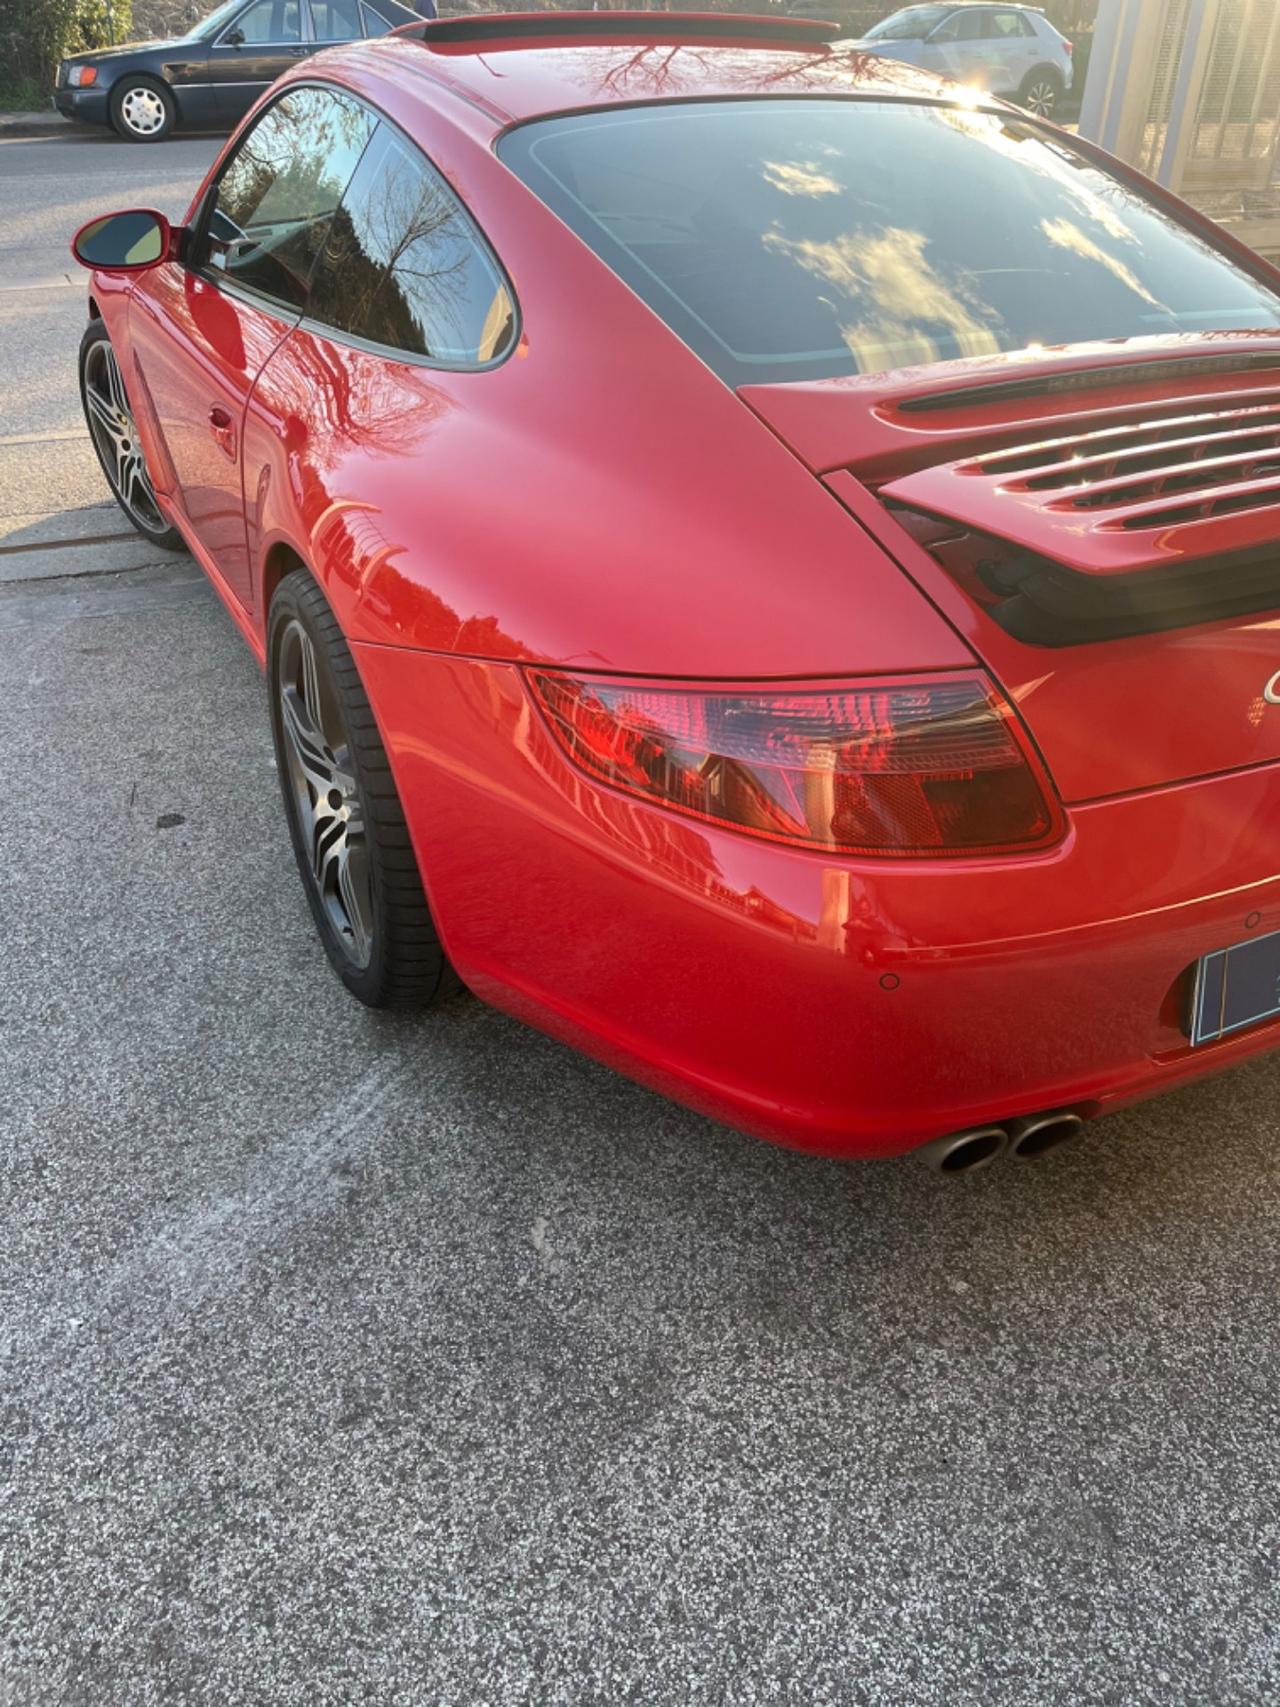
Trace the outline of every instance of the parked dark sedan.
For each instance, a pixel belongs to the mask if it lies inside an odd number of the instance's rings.
[[[96,50],[64,59],[59,66],[53,104],[65,117],[113,127],[125,139],[142,142],[160,141],[179,124],[209,128],[231,127],[280,73],[327,44],[386,34],[400,25],[421,21],[421,15],[395,0],[228,0],[183,37]],[[420,12],[434,15],[434,6],[425,0]]]

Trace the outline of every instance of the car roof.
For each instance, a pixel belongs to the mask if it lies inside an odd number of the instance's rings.
[[[419,67],[502,125],[561,112],[658,101],[815,94],[943,98],[948,87],[934,76],[835,39],[839,27],[815,20],[712,14],[614,11],[486,14],[411,25],[369,46],[394,51],[403,71]]]

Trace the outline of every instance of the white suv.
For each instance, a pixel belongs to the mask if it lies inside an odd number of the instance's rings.
[[[1043,117],[1054,117],[1063,96],[1071,87],[1072,45],[1033,7],[971,3],[957,4],[931,3],[908,6],[879,22],[856,44],[879,55],[896,59],[995,94],[1011,96],[1031,111]]]

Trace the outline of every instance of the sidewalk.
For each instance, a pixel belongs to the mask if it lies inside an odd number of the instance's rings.
[[[28,111],[0,112],[0,136],[39,136],[50,130],[71,129],[73,123],[51,108]]]

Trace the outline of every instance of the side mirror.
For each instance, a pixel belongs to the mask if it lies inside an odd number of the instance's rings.
[[[222,39],[223,43],[238,48],[244,44],[245,38],[243,31],[237,27],[228,32]]]
[[[71,251],[76,261],[85,268],[125,272],[142,271],[162,263],[170,257],[173,234],[168,221],[163,214],[151,209],[135,209],[108,215],[89,222],[79,229],[72,240]]]

